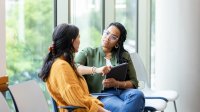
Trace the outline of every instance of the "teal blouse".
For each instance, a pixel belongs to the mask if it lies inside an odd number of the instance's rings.
[[[76,53],[75,60],[76,64],[82,64],[80,65],[90,66],[101,67],[106,65],[105,53],[103,51],[102,47],[92,48],[89,47],[84,49],[77,54]],[[88,75],[84,75],[85,78],[87,82],[89,89],[90,92],[92,93],[101,92],[101,91],[103,88],[102,82],[104,78],[106,77],[99,74],[92,74]],[[131,80],[132,83],[137,89],[138,85],[138,81],[136,75],[136,74],[132,61],[128,52],[124,52],[122,56],[128,61],[128,68],[126,80]],[[112,51],[112,56],[110,60],[113,66],[118,65],[116,56],[114,55],[117,53],[113,52]]]

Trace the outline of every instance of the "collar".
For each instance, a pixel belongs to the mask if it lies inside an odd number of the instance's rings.
[[[103,50],[102,46],[98,46],[100,47],[98,48],[100,52],[100,55],[103,57],[105,57],[105,54]],[[113,49],[111,52],[112,56],[111,54],[111,59],[115,58],[116,57],[116,53]]]

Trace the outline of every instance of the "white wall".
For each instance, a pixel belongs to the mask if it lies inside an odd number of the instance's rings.
[[[4,69],[6,69],[6,65],[5,60],[6,62],[5,57],[5,0],[0,0],[0,9],[1,7],[0,12],[0,76],[4,75],[6,74],[6,70]]]
[[[147,71],[149,74],[150,68],[150,23],[149,25],[150,21],[150,2],[152,1],[148,0],[138,0],[138,53],[141,57]],[[148,79],[150,79],[149,77]]]
[[[200,112],[200,96],[199,98],[200,92],[200,6],[200,0],[157,0],[156,3],[156,58],[155,62],[157,82],[156,89],[173,89],[177,91],[180,95],[177,102],[178,112]],[[174,112],[172,105],[173,104],[169,104],[166,112]]]

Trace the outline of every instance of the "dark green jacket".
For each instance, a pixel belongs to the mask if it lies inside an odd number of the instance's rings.
[[[80,65],[90,66],[101,67],[106,65],[105,54],[103,51],[102,47],[99,47],[95,48],[86,48],[81,51],[75,56],[75,60],[76,64],[82,64]],[[89,90],[91,93],[100,92],[103,88],[102,84],[102,80],[106,77],[99,74],[93,74],[95,75],[90,74],[92,75],[84,75],[85,78],[87,82],[89,89]],[[128,68],[126,80],[131,80],[131,81],[135,87],[138,87],[138,81],[136,75],[136,74],[132,61],[128,52],[124,52],[122,56],[127,60],[128,60]],[[113,66],[118,65],[116,56],[114,55],[117,53],[113,52],[112,53],[112,57],[110,61]]]

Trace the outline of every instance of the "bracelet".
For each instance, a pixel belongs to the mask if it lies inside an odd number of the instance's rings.
[[[96,74],[96,70],[97,68],[93,66],[92,69],[92,73],[93,75]]]

